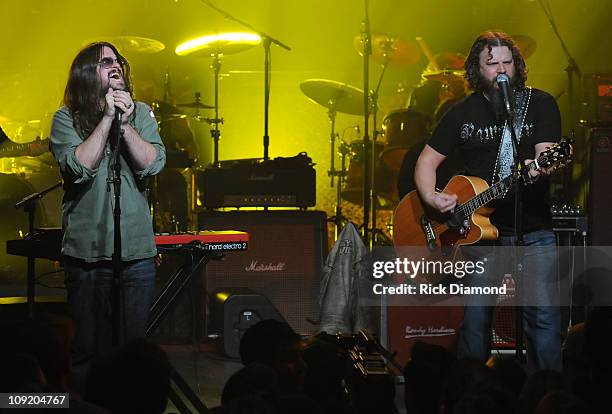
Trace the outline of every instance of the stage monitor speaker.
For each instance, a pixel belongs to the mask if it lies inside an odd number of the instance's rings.
[[[230,358],[239,358],[239,345],[244,332],[251,326],[262,320],[271,319],[286,322],[269,300],[262,295],[254,292],[247,288],[218,289],[211,294],[210,307],[210,323],[208,331],[209,336],[216,337],[219,350]]]
[[[236,211],[228,212],[208,211],[198,214],[199,228],[203,230],[239,230],[249,232],[250,238],[249,251],[228,253],[223,261],[212,261],[208,263],[206,282],[208,293],[220,288],[245,287],[268,298],[289,324],[297,333],[308,335],[316,332],[317,328],[307,320],[319,320],[318,298],[322,268],[327,251],[327,230],[325,213],[317,211]]]
[[[612,127],[604,128],[593,128],[589,130],[590,154],[590,177],[588,206],[589,224],[589,232],[591,244],[595,246],[612,245],[612,216],[609,211],[612,211],[612,191],[610,191],[610,183],[612,180]]]

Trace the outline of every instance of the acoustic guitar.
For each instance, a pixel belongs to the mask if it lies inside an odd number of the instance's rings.
[[[399,256],[403,246],[426,246],[428,251],[434,256],[437,252],[453,258],[457,246],[473,244],[481,240],[494,240],[498,238],[498,229],[491,223],[489,218],[495,209],[486,205],[492,201],[503,198],[510,189],[517,183],[529,184],[533,181],[528,173],[539,168],[557,169],[571,162],[571,139],[563,138],[560,142],[541,153],[538,159],[525,166],[522,171],[513,173],[490,186],[482,178],[459,175],[453,177],[442,191],[445,193],[458,195],[458,201],[453,213],[443,215],[429,208],[425,208],[416,190],[404,196],[395,210],[393,228],[393,242]]]

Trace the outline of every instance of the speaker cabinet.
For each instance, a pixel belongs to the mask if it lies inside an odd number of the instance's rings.
[[[322,267],[327,252],[326,217],[324,212],[312,211],[235,211],[229,212],[208,211],[198,214],[199,228],[203,230],[237,230],[249,232],[250,237],[249,250],[242,252],[231,252],[221,261],[212,261],[208,263],[206,282],[208,293],[218,289],[240,287],[247,288],[269,299],[291,327],[300,334],[313,334],[317,329],[307,319],[317,320],[319,316],[318,299]]]
[[[210,303],[210,324],[208,332],[210,336],[218,338],[218,349],[230,358],[239,358],[239,345],[244,332],[251,326],[262,320],[271,319],[286,322],[268,299],[261,295],[247,288],[234,288],[230,289],[220,289],[212,293]]]
[[[593,128],[589,130],[590,154],[590,177],[588,206],[589,224],[589,231],[591,244],[597,246],[606,245],[612,245],[612,217],[610,213],[612,210],[612,191],[610,191],[610,183],[612,180],[612,127],[605,128]]]
[[[411,306],[403,306],[395,303],[395,298],[391,297],[387,308],[389,349],[393,353],[397,353],[396,358],[403,367],[408,362],[412,348],[417,341],[439,345],[454,353],[458,337],[459,328],[463,319],[463,307],[460,299],[451,297],[437,303],[428,305],[415,303]],[[402,303],[407,302],[403,298]]]

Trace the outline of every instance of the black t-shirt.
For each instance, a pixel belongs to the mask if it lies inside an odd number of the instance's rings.
[[[500,142],[502,136],[503,124],[497,122],[492,106],[481,93],[474,93],[450,109],[437,126],[428,144],[439,153],[448,156],[457,148],[464,164],[465,175],[480,177],[491,184],[500,177],[493,178],[498,155]],[[546,92],[533,88],[520,136],[519,153],[520,160],[533,159],[535,154],[535,145],[542,142],[558,142],[561,136],[561,123],[559,109],[553,97]],[[543,177],[531,185],[523,188],[523,231],[528,232],[552,227],[548,197],[548,179]],[[492,204],[496,209],[491,218],[492,223],[498,227],[502,233],[511,233],[514,228],[514,191],[509,191],[505,198]]]

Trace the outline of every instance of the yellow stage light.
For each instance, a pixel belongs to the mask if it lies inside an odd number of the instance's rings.
[[[236,33],[223,33],[215,35],[210,35],[190,40],[179,45],[175,48],[175,53],[180,56],[185,56],[189,55],[201,57],[208,57],[216,55],[224,55],[237,53],[257,45],[261,43],[261,38],[258,34],[250,33],[234,32]]]

